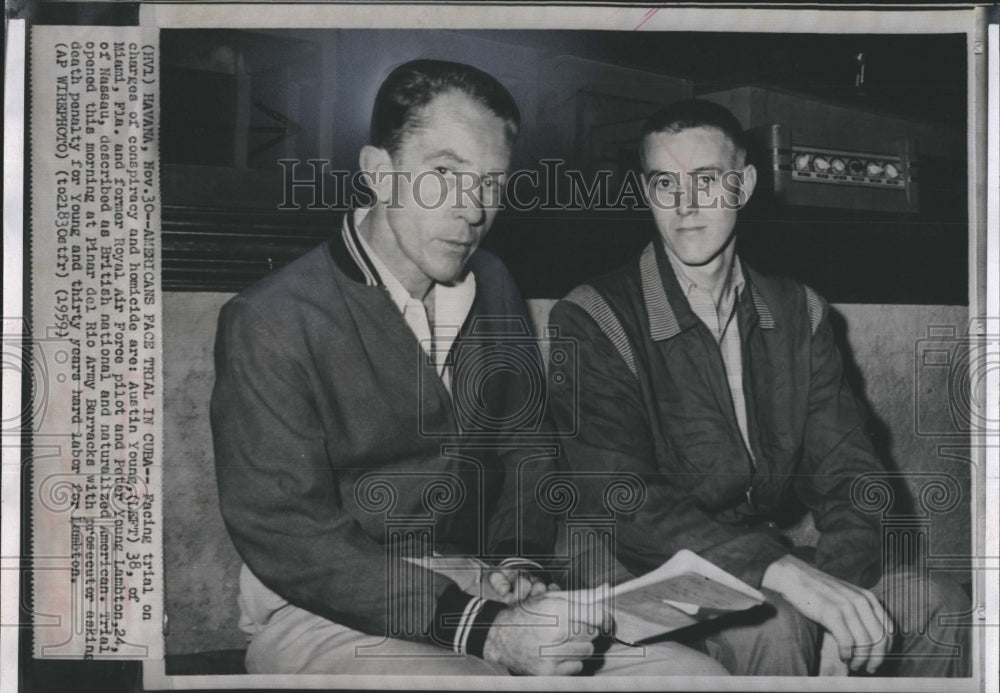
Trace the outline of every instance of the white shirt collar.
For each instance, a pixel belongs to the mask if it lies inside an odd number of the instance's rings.
[[[475,296],[476,282],[474,272],[470,269],[461,281],[451,285],[435,283],[433,287],[435,307],[435,325],[448,326],[449,322],[441,319],[443,317],[453,318],[456,311],[462,312],[461,319],[456,329],[464,322]],[[371,261],[394,303],[402,312],[407,303],[412,297],[402,284],[359,232],[357,235],[360,245]],[[353,211],[355,228],[359,227],[362,220],[369,212],[369,208],[360,208]]]
[[[745,285],[745,278],[739,256],[734,254],[733,263],[729,275],[720,295],[720,305],[728,305],[727,297],[737,298],[741,293]],[[695,289],[702,289],[697,284],[684,270],[683,264],[664,243],[664,248],[678,282],[678,283],[688,298]]]

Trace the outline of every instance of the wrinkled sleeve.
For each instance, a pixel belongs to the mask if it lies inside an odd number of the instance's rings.
[[[865,431],[864,410],[844,378],[842,360],[830,325],[828,304],[820,299],[820,318],[811,342],[810,356],[811,366],[807,417],[805,422],[803,472],[796,477],[796,492],[813,514],[820,537],[817,544],[816,563],[821,570],[860,586],[869,587],[879,581],[881,540],[878,515],[863,512],[851,501],[851,487],[860,475],[884,470]]]
[[[551,320],[563,337],[577,342],[578,368],[561,371],[571,382],[551,388],[550,397],[555,425],[562,430],[575,425],[576,435],[562,440],[563,462],[581,495],[576,513],[605,513],[614,494],[607,494],[609,484],[617,478],[639,478],[645,500],[635,511],[615,513],[616,554],[631,572],[647,572],[659,566],[680,549],[689,549],[755,587],[759,585],[766,566],[789,552],[777,539],[765,532],[718,523],[702,501],[684,489],[657,456],[647,408],[637,381],[616,348],[586,312],[574,304],[563,301],[553,308]]]
[[[286,600],[333,621],[367,633],[434,642],[450,647],[454,630],[441,629],[443,613],[461,613],[469,600],[450,580],[396,561],[390,566],[385,546],[369,537],[340,504],[337,478],[330,462],[307,368],[295,358],[297,352],[267,328],[265,320],[238,298],[225,306],[220,316],[215,347],[216,380],[211,403],[211,420],[221,509],[228,531],[241,557],[261,582]],[[393,593],[387,593],[386,578],[390,570],[409,579],[397,579]]]

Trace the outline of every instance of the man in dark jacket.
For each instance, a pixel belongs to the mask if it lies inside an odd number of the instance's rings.
[[[332,239],[239,295],[221,310],[216,344],[216,378],[211,411],[221,509],[230,534],[245,564],[240,583],[241,626],[253,637],[245,660],[250,673],[420,674],[574,674],[592,652],[600,618],[570,612],[568,599],[550,594],[546,580],[518,568],[532,567],[531,558],[551,554],[554,517],[534,511],[533,479],[551,463],[553,448],[535,435],[542,427],[523,407],[545,383],[532,380],[542,369],[508,367],[515,353],[521,366],[537,358],[523,302],[501,262],[476,248],[498,212],[498,196],[519,124],[519,112],[509,93],[492,77],[468,65],[424,60],[401,65],[384,81],[375,100],[371,142],[359,156],[375,197],[372,207],[352,211]],[[714,661],[676,645],[676,673],[714,673]],[[425,569],[441,556],[453,559],[448,575]],[[664,659],[634,673],[662,673],[672,663]]]
[[[615,553],[620,565],[636,575],[653,569],[681,548],[691,549],[766,593],[769,606],[698,632],[703,646],[734,674],[815,674],[818,636],[824,630],[851,669],[875,672],[888,656],[903,675],[962,675],[968,655],[968,630],[939,624],[938,614],[961,614],[969,609],[965,596],[953,587],[893,566],[883,575],[879,517],[862,511],[851,496],[857,482],[882,468],[865,433],[862,408],[846,384],[825,301],[809,288],[790,280],[761,276],[735,254],[736,215],[754,192],[757,170],[747,162],[744,134],[737,118],[720,106],[696,99],[668,106],[646,122],[640,147],[643,186],[660,236],[635,261],[570,293],[550,314],[562,337],[579,341],[579,371],[573,387],[552,388],[555,426],[565,427],[578,415],[579,435],[563,442],[565,462],[578,477],[581,498],[577,513],[608,513],[598,472],[638,474],[645,486],[645,503],[633,512],[617,514]],[[814,556],[806,560],[790,552],[774,522],[793,496],[812,511],[820,535]],[[892,579],[909,595],[930,593],[930,607],[920,613],[897,610],[882,597]],[[559,395],[572,389],[581,393],[577,403]],[[602,581],[603,575],[578,578],[583,584]]]

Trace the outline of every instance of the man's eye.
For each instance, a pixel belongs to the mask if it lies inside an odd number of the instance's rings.
[[[697,176],[697,180],[700,185],[707,186],[714,182],[716,178],[714,174],[710,173],[706,173],[704,174],[700,174]]]
[[[451,171],[448,167],[444,166],[439,166],[434,169],[438,174],[443,176],[447,175],[451,173]]]
[[[656,184],[659,188],[666,189],[670,188],[674,184],[670,177],[662,176],[656,180]]]

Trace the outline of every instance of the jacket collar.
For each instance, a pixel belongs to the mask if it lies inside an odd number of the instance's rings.
[[[681,288],[660,241],[655,238],[645,249],[639,259],[639,266],[644,302],[649,323],[650,337],[655,341],[663,341],[674,337],[699,323],[697,316],[693,313]],[[753,310],[759,326],[764,329],[773,329],[775,325],[773,313],[754,280],[755,272],[744,264],[743,268]]]
[[[350,210],[343,217],[340,233],[334,235],[328,242],[328,250],[334,262],[345,275],[353,281],[371,286],[384,286],[384,282],[371,259],[360,243],[356,227],[356,223],[364,214],[366,210]]]

